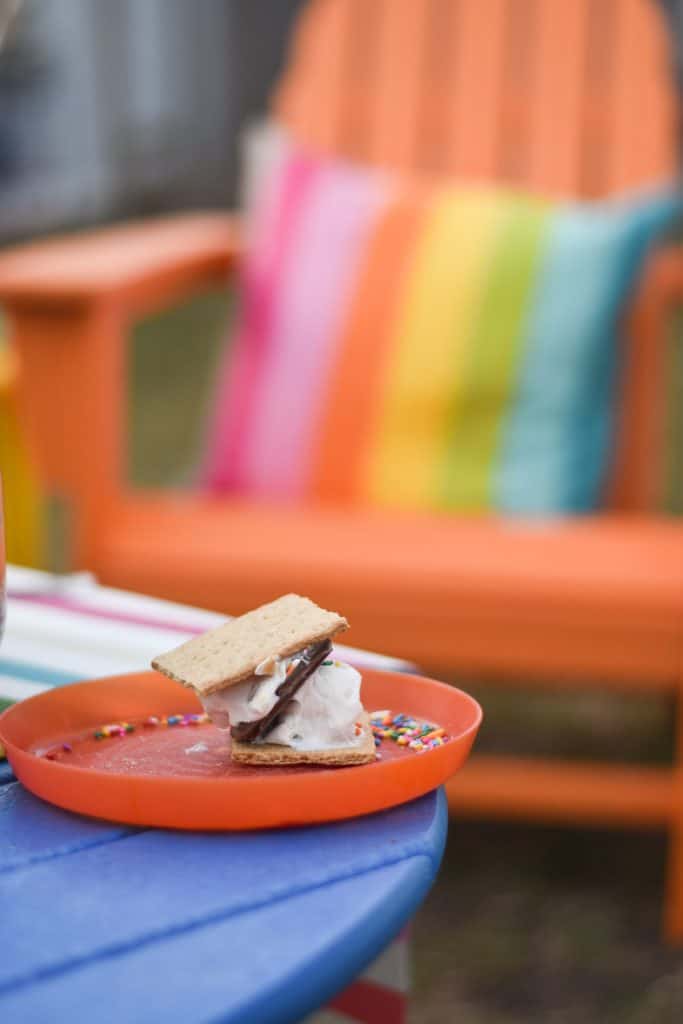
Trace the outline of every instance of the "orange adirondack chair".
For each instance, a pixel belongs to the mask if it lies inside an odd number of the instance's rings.
[[[672,840],[666,925],[669,936],[683,939],[683,526],[654,513],[662,466],[666,317],[683,296],[683,253],[662,250],[649,266],[630,317],[628,369],[611,505],[600,517],[525,527],[504,522],[317,507],[279,508],[203,496],[133,492],[123,484],[124,335],[131,318],[226,278],[239,260],[239,239],[233,219],[217,215],[182,217],[30,245],[5,255],[0,264],[0,294],[22,362],[21,393],[26,424],[41,459],[46,485],[72,505],[76,562],[95,571],[104,582],[236,613],[287,588],[343,609],[353,623],[353,641],[434,665],[503,679],[601,686],[669,692],[677,697],[678,752],[672,770],[479,757],[448,791],[459,813],[668,828]],[[513,0],[316,0],[304,10],[288,70],[274,100],[276,115],[305,142],[370,163],[512,182],[556,196],[600,197],[674,174],[674,107],[664,33],[655,5],[645,0],[621,0],[616,4]]]

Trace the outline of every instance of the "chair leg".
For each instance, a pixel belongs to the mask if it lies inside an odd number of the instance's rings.
[[[409,960],[410,956],[408,929],[404,930],[388,948],[373,962],[359,978],[331,1001],[323,1012],[306,1020],[308,1024],[342,1024],[342,1020],[362,1024],[405,1024],[407,1017],[407,1009],[410,974]]]
[[[683,683],[676,692],[675,724],[676,728],[674,777],[675,781],[674,796],[675,803],[670,831],[667,873],[667,885],[664,924],[666,938],[671,942],[679,944],[683,943]]]

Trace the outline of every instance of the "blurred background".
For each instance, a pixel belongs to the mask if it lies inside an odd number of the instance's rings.
[[[244,164],[289,51],[294,23],[307,0],[70,0],[26,0],[17,7],[0,51],[0,245],[4,247],[138,218],[154,218],[180,210],[233,210],[245,206]],[[500,822],[483,812],[481,821],[453,820],[441,877],[414,924],[413,1024],[457,1021],[463,1024],[587,1024],[673,1024],[683,1019],[683,956],[661,937],[661,909],[668,840],[663,832],[586,827]],[[133,319],[128,344],[126,476],[131,485],[190,487],[202,452],[206,416],[235,313],[234,287],[216,283],[191,299]],[[602,690],[598,673],[594,688],[545,693],[518,676],[515,691],[445,668],[442,675],[473,692],[485,707],[486,721],[478,751],[656,768],[672,764],[676,743],[673,693]],[[36,553],[38,486],[16,460],[24,440],[9,386],[3,399],[0,471],[17,482],[7,509],[10,558],[56,569],[68,568],[68,516],[53,494],[44,508],[49,543]],[[677,102],[683,36],[683,3],[644,0],[662,21],[670,47],[660,60]],[[599,0],[604,37],[633,14],[631,0]],[[521,41],[536,9],[532,0],[507,4],[510,30]],[[680,511],[683,476],[676,465],[667,485],[667,513]],[[678,314],[671,329],[671,371],[677,388],[682,374]],[[11,331],[0,319],[0,337],[7,380],[13,375]],[[461,11],[467,0],[433,0],[433,17]],[[672,435],[681,431],[676,404],[668,420]],[[363,51],[361,17],[351,46]],[[368,21],[381,1],[365,0]],[[671,138],[676,166],[679,140]]]
[[[3,242],[60,229],[179,209],[234,206],[238,188],[239,141],[244,125],[265,112],[268,94],[284,56],[288,34],[299,2],[282,0],[275,3],[210,0],[196,6],[177,0],[108,4],[92,0],[66,0],[58,5],[25,0],[5,42],[0,77],[0,181],[0,227]]]

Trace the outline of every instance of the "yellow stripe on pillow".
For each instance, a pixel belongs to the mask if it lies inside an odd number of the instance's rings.
[[[371,501],[413,507],[433,507],[438,487],[438,477],[447,449],[447,426],[456,402],[472,321],[479,308],[497,238],[506,215],[507,202],[494,192],[467,193],[447,191],[435,201],[416,254],[397,323],[392,360],[387,373],[376,432],[370,442],[364,490]]]

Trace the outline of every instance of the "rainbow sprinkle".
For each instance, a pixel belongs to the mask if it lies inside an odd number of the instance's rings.
[[[190,714],[176,714],[165,716],[148,716],[136,724],[125,721],[104,724],[98,727],[90,736],[96,740],[100,740],[117,737],[124,737],[140,728],[201,726],[210,722],[209,716],[204,713],[194,713]],[[60,753],[69,753],[73,752],[73,747],[69,742],[64,742],[57,747],[51,748],[42,755],[49,760],[57,760]]]
[[[419,754],[443,745],[450,740],[444,729],[427,722],[421,722],[410,716],[401,713],[395,714],[388,710],[381,710],[371,714],[371,724],[375,740],[375,744],[378,748],[383,740],[390,739],[401,746],[407,746]]]
[[[204,713],[195,713],[191,714],[175,714],[167,716],[158,716],[150,715],[137,725],[124,721],[100,726],[94,731],[93,736],[96,740],[115,737],[121,737],[133,732],[138,728],[171,727],[178,726],[182,727],[203,725],[209,722],[209,716]]]

